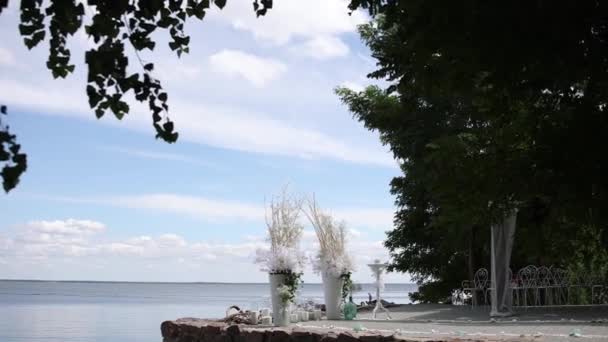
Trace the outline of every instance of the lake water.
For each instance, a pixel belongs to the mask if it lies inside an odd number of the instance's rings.
[[[80,282],[16,281],[0,281],[0,342],[102,341],[160,341],[160,325],[161,321],[185,317],[217,318],[223,317],[229,305],[237,305],[243,309],[256,309],[270,306],[268,284],[163,283]],[[408,293],[416,289],[415,284],[387,284],[382,298],[397,303],[408,303]],[[322,302],[322,288],[320,284],[304,284],[298,298]],[[362,284],[362,290],[355,293],[353,297],[356,303],[366,300],[370,292],[374,294],[373,284]]]

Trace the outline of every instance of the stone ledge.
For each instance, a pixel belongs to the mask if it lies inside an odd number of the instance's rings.
[[[473,338],[465,337],[433,336],[409,336],[384,334],[372,331],[356,332],[326,328],[307,328],[295,326],[285,327],[254,326],[248,325],[231,324],[210,320],[191,318],[183,318],[173,321],[166,321],[161,324],[161,332],[164,342],[429,342],[433,341],[440,342],[456,341],[465,342],[478,341],[482,342],[497,341],[529,341],[531,339],[498,337],[494,338],[478,337]]]

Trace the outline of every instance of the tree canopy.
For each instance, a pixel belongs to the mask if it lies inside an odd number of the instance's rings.
[[[168,95],[163,89],[160,81],[153,76],[154,63],[143,62],[138,53],[143,50],[155,50],[156,44],[151,35],[158,30],[166,30],[170,36],[169,47],[179,57],[184,53],[188,53],[190,38],[183,29],[187,20],[203,20],[209,8],[213,5],[220,9],[225,7],[227,0],[134,0],[122,1],[86,0],[86,6],[90,7],[93,15],[89,23],[84,24],[85,2],[78,0],[21,0],[19,31],[27,48],[32,49],[48,38],[49,53],[46,65],[54,78],[65,78],[76,69],[68,45],[68,40],[82,28],[95,44],[85,54],[84,58],[88,69],[86,92],[89,104],[98,119],[109,111],[119,120],[129,113],[129,106],[123,96],[131,91],[137,101],[148,104],[157,138],[172,144],[179,138],[169,114]],[[25,170],[25,155],[19,152],[13,152],[22,162],[3,168],[4,188],[7,192],[17,184],[19,177]],[[273,0],[252,0],[253,13],[262,17],[273,6]],[[126,53],[126,48],[132,48],[141,67],[139,72],[127,74],[127,66],[133,62]],[[8,130],[0,130],[0,146],[4,144],[10,145],[18,151],[14,135],[9,135]],[[8,6],[8,0],[0,0],[0,15]],[[0,163],[10,156],[0,150]]]
[[[27,156],[21,151],[21,147],[16,140],[16,135],[10,133],[10,127],[2,122],[2,115],[7,115],[7,107],[4,105],[0,105],[0,164],[3,165],[0,174],[3,180],[3,189],[7,192],[17,186],[21,174],[27,170]]]
[[[367,1],[351,2],[351,9],[366,8],[375,18],[374,22],[360,27],[360,34],[377,61],[378,69],[367,76],[388,82],[387,88],[369,87],[361,93],[339,87],[337,93],[352,112],[367,128],[379,131],[382,140],[401,162],[402,175],[391,182],[391,190],[396,197],[395,229],[389,232],[386,245],[391,251],[396,269],[412,273],[422,286],[417,299],[435,301],[468,277],[462,270],[489,264],[489,227],[514,207],[520,208],[513,263],[515,267],[530,262],[565,265],[575,265],[574,256],[563,254],[563,248],[594,246],[593,255],[607,255],[608,233],[606,228],[608,203],[608,160],[602,156],[605,151],[604,133],[608,127],[606,104],[608,100],[608,6],[600,2],[510,2],[500,3],[476,1],[453,2],[417,0]],[[600,263],[587,258],[585,267],[599,267]]]

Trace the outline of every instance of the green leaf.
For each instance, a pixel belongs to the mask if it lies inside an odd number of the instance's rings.
[[[224,8],[226,4],[226,0],[215,0],[215,4],[219,9],[223,9]]]

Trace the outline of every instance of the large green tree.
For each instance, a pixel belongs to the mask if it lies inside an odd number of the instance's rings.
[[[608,127],[606,108],[608,97],[608,6],[600,2],[568,2],[522,1],[506,2],[417,0],[363,1],[351,2],[351,8],[365,7],[377,20],[360,28],[360,34],[377,61],[378,69],[368,76],[389,82],[387,88],[369,87],[363,93],[338,88],[338,94],[358,119],[371,129],[379,131],[382,141],[389,145],[401,164],[403,174],[390,183],[398,208],[395,219],[395,229],[389,232],[386,243],[394,258],[394,268],[412,273],[422,286],[417,299],[435,301],[444,296],[478,266],[488,264],[489,225],[499,220],[514,207],[520,208],[513,268],[529,262],[564,264],[570,262],[564,248],[593,242],[597,253],[606,253],[608,200],[608,159],[604,158],[605,148],[604,133]],[[577,234],[589,227],[593,234]]]
[[[85,54],[84,59],[88,69],[86,92],[89,104],[98,119],[109,111],[119,120],[129,113],[130,108],[123,96],[131,92],[136,100],[148,104],[157,137],[171,144],[179,138],[169,115],[168,94],[164,91],[159,80],[153,76],[154,64],[140,60],[138,52],[145,50],[154,50],[157,45],[151,35],[158,30],[167,31],[170,37],[169,46],[179,56],[189,52],[190,38],[183,29],[188,20],[203,20],[212,4],[222,10],[226,4],[226,0],[86,0],[21,0],[19,30],[28,49],[32,49],[48,39],[49,53],[46,65],[55,78],[65,78],[75,70],[67,41],[81,29],[96,42]],[[8,134],[8,127],[0,127],[0,147],[13,146],[5,152],[0,149],[0,162],[12,160],[13,153],[19,161],[6,162],[2,172],[4,188],[7,192],[18,184],[19,177],[25,170],[25,155],[20,152],[8,152],[20,150],[14,135]],[[273,0],[252,0],[252,7],[257,16],[265,15],[268,10],[272,8]],[[90,23],[84,24],[85,5],[89,7],[93,15]],[[140,65],[140,71],[128,74],[126,67],[134,62]],[[0,15],[9,4],[9,0],[0,0]],[[129,58],[125,51],[130,48],[136,53],[135,61]]]

